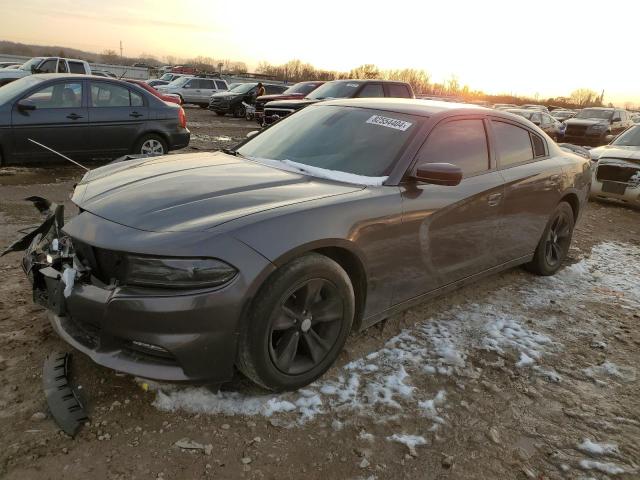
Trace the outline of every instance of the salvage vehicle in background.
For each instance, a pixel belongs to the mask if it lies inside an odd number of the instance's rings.
[[[323,100],[338,98],[370,98],[383,97],[406,98],[415,98],[411,85],[405,82],[381,80],[336,80],[324,84],[300,100],[291,100],[275,101],[267,103],[264,108],[264,125],[268,125],[296,111]]]
[[[179,95],[166,93],[168,94],[161,93],[157,90],[144,81],[140,80],[130,79],[123,79],[128,83],[136,85],[141,88],[142,88],[148,92],[166,102],[174,103],[180,105],[183,103],[181,98]]]
[[[551,112],[550,115],[558,120],[562,122],[570,118],[573,118],[577,113],[576,111],[570,110],[560,109],[556,109]]]
[[[495,272],[523,264],[535,274],[553,275],[567,257],[574,226],[585,206],[591,178],[590,160],[564,151],[532,123],[512,114],[467,105],[404,99],[359,99],[320,101],[258,133],[228,152],[208,152],[123,161],[92,170],[76,185],[72,199],[81,212],[61,226],[54,219],[64,217],[58,206],[40,229],[41,238],[16,242],[8,251],[28,248],[22,262],[34,289],[33,299],[49,309],[52,326],[61,338],[102,365],[137,376],[170,381],[225,382],[232,378],[235,366],[255,383],[272,390],[293,390],[315,381],[336,361],[351,330],[361,330],[407,308]]]
[[[57,57],[34,57],[20,66],[18,69],[4,69],[0,70],[0,86],[1,86],[16,80],[33,74],[56,73],[69,73],[91,75],[92,71],[87,61]]]
[[[556,142],[564,136],[565,125],[550,115],[541,111],[530,109],[508,109],[507,112],[513,113],[529,120],[534,124],[538,126]]]
[[[145,154],[160,154],[187,146],[190,138],[183,109],[177,105],[167,103],[137,86],[122,81],[97,77],[66,74],[45,74],[25,77],[0,88],[0,163],[42,161],[57,157],[28,139],[32,139],[74,159],[89,158],[114,158],[128,153]]]
[[[0,69],[2,69],[13,66],[18,66],[22,65],[20,63],[12,62],[0,62]]]
[[[246,113],[246,104],[252,105],[255,101],[258,82],[241,83],[230,90],[213,94],[209,100],[209,110],[213,111],[220,116],[231,114],[235,117],[245,117]],[[289,87],[279,84],[268,84],[263,82],[266,94],[270,95],[284,92]]]
[[[264,95],[256,98],[255,103],[255,108],[254,117],[258,124],[262,126],[264,119],[264,105],[270,101],[281,100],[302,99],[320,86],[324,84],[324,81],[308,81],[304,82],[300,82],[293,85],[283,92],[279,94]]]
[[[608,145],[590,150],[593,159],[597,161],[593,174],[591,198],[598,199],[614,200],[631,206],[640,207],[640,125],[635,125],[618,136]]]
[[[112,78],[117,79],[118,77],[114,74],[111,72],[104,70],[92,70],[92,75],[107,78]]]
[[[181,77],[188,76],[190,77],[194,75],[187,75],[175,73],[164,73],[160,78],[156,79],[150,79],[145,81],[152,87],[157,87],[163,85],[167,85]]]
[[[576,143],[582,145],[591,145],[596,146],[608,143],[607,137],[610,135],[616,135],[633,125],[633,123],[628,112],[624,109],[596,107],[583,108],[576,116],[565,121],[566,126],[565,137],[565,142]]]
[[[518,107],[522,109],[527,109],[541,111],[547,113],[549,113],[548,109],[546,106],[538,104],[525,104]]]
[[[156,86],[157,90],[164,94],[174,94],[179,96],[183,103],[195,104],[203,108],[208,108],[210,97],[214,94],[220,92],[226,92],[228,89],[227,81],[220,79],[204,78],[196,76],[183,76],[166,85]]]
[[[515,109],[519,108],[518,106],[514,104],[499,103],[493,105],[492,108],[499,110]]]

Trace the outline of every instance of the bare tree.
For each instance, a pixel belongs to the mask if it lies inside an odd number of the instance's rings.
[[[595,103],[599,98],[597,92],[586,88],[579,88],[570,93],[570,100],[574,103],[580,106],[590,106]]]

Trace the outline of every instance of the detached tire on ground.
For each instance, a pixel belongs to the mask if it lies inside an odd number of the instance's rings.
[[[164,155],[164,154],[168,153],[168,147],[166,142],[161,136],[154,134],[148,134],[142,136],[135,145],[133,153],[138,154]]]
[[[344,345],[351,329],[355,310],[355,301],[353,288],[347,273],[334,261],[320,254],[311,253],[290,262],[282,267],[269,278],[254,300],[248,319],[239,339],[238,367],[245,376],[264,388],[275,391],[295,390],[312,382],[328,370],[335,361]]]
[[[553,275],[559,269],[566,258],[569,248],[575,223],[573,210],[567,202],[560,202],[554,211],[545,229],[536,249],[533,260],[529,263],[525,265],[526,269],[533,273],[544,276]]]

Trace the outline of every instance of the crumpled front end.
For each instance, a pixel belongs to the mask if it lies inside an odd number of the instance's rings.
[[[630,160],[611,158],[601,158],[598,162],[593,174],[593,178],[590,198],[617,201],[631,206],[640,207],[640,160]]]

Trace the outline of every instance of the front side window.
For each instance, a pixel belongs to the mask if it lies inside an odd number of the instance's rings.
[[[408,88],[404,85],[391,83],[387,85],[389,93],[389,97],[400,98],[411,98]]]
[[[363,98],[384,97],[384,92],[382,84],[367,84],[362,89],[358,96]]]
[[[38,68],[38,73],[56,73],[57,65],[57,60],[55,59],[51,59],[42,63]]]
[[[501,167],[505,167],[529,161],[533,159],[533,154],[530,136],[528,131],[522,128],[506,123],[498,121],[493,121],[492,123],[496,147],[500,160]]]
[[[306,108],[292,115],[286,117],[250,140],[237,150],[241,155],[259,160],[264,159],[295,162],[309,166],[366,176],[376,177],[388,175],[407,144],[418,130],[421,117],[416,116],[370,109],[324,105]]]
[[[227,88],[226,84],[222,81],[215,81],[216,87],[217,89],[226,90]]]
[[[39,90],[24,99],[33,103],[39,109],[64,108],[80,108],[82,104],[82,83],[78,82],[76,83],[62,83],[51,85]]]
[[[91,107],[129,107],[131,104],[129,89],[121,86],[105,83],[91,83]]]
[[[285,89],[284,87],[275,85],[265,85],[265,93],[268,94],[277,94],[282,93]]]
[[[470,176],[487,171],[490,167],[486,133],[482,120],[478,119],[455,120],[438,126],[429,134],[427,142],[418,155],[417,165],[425,163],[450,163],[462,168],[464,178]]]

